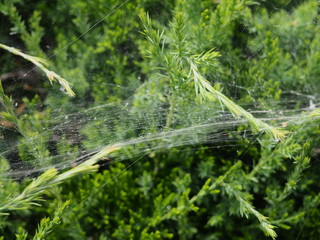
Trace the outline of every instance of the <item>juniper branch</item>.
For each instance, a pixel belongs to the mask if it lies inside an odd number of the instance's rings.
[[[198,202],[206,195],[209,193],[217,191],[219,192],[219,190],[217,190],[217,187],[221,185],[223,183],[233,174],[238,170],[240,169],[242,165],[241,161],[237,161],[226,173],[220,176],[212,183],[210,182],[213,181],[209,178],[205,183],[197,194],[190,199],[190,201],[191,203]]]
[[[36,232],[33,238],[33,240],[38,240],[45,239],[45,238],[52,230],[53,226],[59,224],[61,220],[61,217],[69,205],[71,203],[68,201],[66,201],[63,205],[59,207],[55,213],[53,218],[52,219],[48,218],[43,218],[40,223]]]
[[[199,208],[194,205],[196,202],[200,202],[202,198],[208,194],[217,193],[218,193],[217,187],[219,186],[230,177],[233,173],[239,169],[242,165],[241,161],[238,161],[224,174],[220,176],[212,183],[211,184],[211,179],[208,179],[202,187],[197,194],[190,199],[188,197],[189,192],[184,192],[183,196],[179,196],[179,198],[183,198],[186,200],[182,202],[184,203],[176,207],[171,209],[171,210],[160,217],[154,217],[150,224],[150,226],[154,226],[165,220],[174,218],[178,215],[190,211],[198,209]],[[168,198],[171,199],[170,195]]]
[[[296,157],[294,157],[296,166],[291,174],[288,178],[287,182],[284,189],[283,190],[279,195],[276,200],[277,202],[281,202],[282,201],[290,194],[295,190],[298,184],[301,179],[302,173],[305,169],[309,167],[310,159],[308,156],[310,146],[310,142],[306,142],[303,147],[301,153]]]
[[[240,106],[235,103],[226,96],[212,86],[199,72],[197,65],[193,59],[189,58],[190,70],[189,76],[193,79],[195,88],[196,95],[200,97],[201,100],[206,100],[210,102],[217,100],[221,103],[221,105],[226,107],[236,118],[243,117],[248,121],[253,129],[260,132],[265,132],[271,137],[276,140],[282,140],[285,136],[285,132],[279,130],[256,118],[250,113],[248,112]]]
[[[242,117],[246,119],[254,130],[261,132],[265,132],[272,138],[278,141],[283,139],[285,136],[285,131],[281,131],[256,118],[251,114],[231,100],[226,96],[212,86],[201,74],[198,68],[198,64],[205,64],[216,65],[216,59],[219,55],[219,53],[212,50],[200,54],[196,56],[191,56],[187,49],[187,45],[185,40],[186,36],[182,37],[183,23],[183,16],[178,14],[178,18],[171,24],[174,42],[177,52],[172,53],[175,64],[169,64],[172,62],[170,54],[164,52],[163,46],[163,31],[157,31],[153,29],[150,17],[147,13],[141,13],[140,18],[143,24],[144,28],[143,34],[145,35],[151,46],[149,50],[150,57],[157,58],[164,67],[168,75],[172,78],[182,75],[184,70],[188,70],[189,72],[187,78],[194,82],[196,96],[202,101],[207,101],[212,102],[216,100],[220,102],[222,107],[224,106],[237,118]],[[189,66],[184,65],[184,60],[188,62]],[[181,72],[181,74],[171,74],[177,71]],[[175,81],[180,82],[176,79],[172,79],[173,85]],[[176,42],[180,40],[180,44]]]
[[[227,190],[226,191],[228,195],[235,198],[239,204],[240,205],[239,209],[241,217],[245,215],[248,219],[249,215],[251,215],[255,216],[258,220],[260,224],[260,226],[267,236],[269,236],[273,238],[271,239],[276,239],[277,235],[275,231],[272,229],[276,228],[269,222],[268,218],[255,209],[253,205],[249,202],[249,199],[246,199],[244,192],[239,191],[239,190],[232,186],[232,184],[223,182],[222,187]]]

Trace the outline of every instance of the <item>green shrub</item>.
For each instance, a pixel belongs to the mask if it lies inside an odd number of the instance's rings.
[[[21,0],[12,1],[2,0],[0,5],[4,28],[1,32],[1,74],[20,69],[26,77],[31,73],[23,67],[31,62],[43,71],[34,70],[36,87],[26,87],[22,77],[9,77],[0,84],[1,113],[1,127],[0,196],[1,236],[5,239],[250,239],[318,239],[320,226],[319,217],[318,165],[320,137],[319,110],[315,109],[319,95],[318,72],[319,44],[318,1],[284,1],[200,1],[188,0],[166,1],[137,0],[120,3],[116,1],[48,1],[39,0],[32,3]],[[43,72],[50,81],[41,80]],[[19,93],[23,86],[29,94]]]

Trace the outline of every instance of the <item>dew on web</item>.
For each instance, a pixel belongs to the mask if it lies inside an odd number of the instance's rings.
[[[310,121],[310,114],[320,107],[319,90],[316,66],[317,55],[312,53],[319,50],[316,46],[318,35],[314,34],[316,11],[306,15],[306,9],[310,9],[318,1],[272,1],[263,3],[261,9],[256,5],[237,3],[245,11],[238,15],[239,21],[226,18],[225,32],[217,26],[216,15],[205,10],[219,11],[218,6],[230,1],[204,1],[195,11],[201,10],[201,18],[195,19],[189,5],[184,10],[178,3],[174,11],[167,7],[160,10],[164,15],[158,19],[155,10],[149,7],[150,15],[156,30],[148,29],[148,19],[142,24],[136,14],[131,16],[132,1],[128,0],[98,11],[96,15],[83,15],[83,6],[79,3],[80,11],[68,3],[61,4],[71,12],[63,20],[71,19],[69,32],[62,33],[55,28],[63,27],[56,17],[51,28],[43,30],[43,41],[47,41],[48,49],[44,50],[42,44],[36,47],[3,40],[5,44],[15,46],[32,55],[46,56],[51,62],[51,67],[71,84],[77,96],[70,98],[65,85],[59,86],[59,82],[49,83],[38,69],[23,61],[14,67],[14,61],[0,57],[7,67],[0,72],[4,93],[12,96],[13,102],[12,110],[16,119],[3,114],[1,121],[0,156],[8,162],[8,171],[0,171],[0,181],[13,180],[19,182],[38,177],[47,170],[54,168],[60,173],[77,168],[104,150],[106,146],[120,148],[99,160],[100,173],[122,165],[122,170],[88,193],[74,205],[84,204],[101,189],[129,171],[135,171],[147,161],[155,168],[144,176],[136,176],[145,195],[149,190],[147,181],[155,181],[156,172],[166,163],[165,156],[175,159],[171,166],[178,166],[192,176],[196,183],[202,176],[212,180],[218,179],[218,173],[226,172],[238,159],[242,162],[244,171],[239,176],[243,182],[259,182],[259,186],[247,185],[243,190],[240,197],[246,204],[252,200],[244,193],[251,192],[261,199],[262,184],[271,184],[271,179],[280,171],[286,172],[295,168],[287,162],[297,161],[298,150],[302,152],[303,142],[296,145],[290,141],[305,129],[318,129],[318,122]],[[110,36],[116,32],[114,25],[120,24],[127,13],[131,21],[124,20],[124,35],[116,39],[118,45],[114,46]],[[181,24],[175,12],[184,11],[185,25],[182,29],[188,33],[181,37],[173,29]],[[288,190],[270,200],[274,190],[266,188],[265,202],[275,205],[281,197],[285,198]],[[240,188],[235,190],[226,181],[222,193],[234,199]],[[262,217],[252,209],[239,215],[255,217],[263,224]],[[177,196],[165,209],[171,213],[179,200]],[[178,181],[163,188],[164,193],[173,186],[183,189],[183,184]],[[270,136],[278,130],[285,132],[286,137],[282,139]],[[198,157],[200,162],[183,158],[190,152]],[[211,162],[203,157],[205,149],[216,159]],[[285,228],[285,219],[269,223]],[[6,28],[0,32],[0,36],[12,34],[12,30]],[[7,72],[18,73],[10,84]],[[217,172],[211,169],[214,161],[219,161]],[[318,173],[319,167],[314,169],[308,176],[313,176]],[[307,34],[303,35],[306,42],[299,36],[305,27]],[[312,160],[316,162],[318,156],[314,149]],[[237,209],[231,208],[230,215],[237,215]],[[48,40],[55,32],[59,33],[54,40]],[[280,176],[278,181],[285,185],[287,181]],[[266,215],[276,216],[271,210],[266,210]],[[198,26],[203,26],[207,33],[201,33]],[[11,112],[4,104],[3,112]],[[200,169],[204,170],[199,175],[194,173]],[[291,148],[281,147],[283,142]],[[88,12],[93,6],[87,3]],[[310,139],[318,139],[310,133]],[[309,214],[311,206],[303,214]],[[42,16],[45,23],[49,18]],[[34,79],[27,78],[34,73]],[[141,31],[148,36],[147,41]],[[162,36],[161,26],[165,29]],[[176,42],[181,39],[181,46]],[[214,34],[209,32],[218,29]],[[197,195],[194,188],[192,194]],[[204,39],[197,39],[203,35]],[[266,156],[270,156],[270,163]],[[109,21],[114,23],[108,26]]]

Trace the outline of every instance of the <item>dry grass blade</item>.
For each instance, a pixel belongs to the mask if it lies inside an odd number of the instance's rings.
[[[0,215],[8,215],[8,211],[27,209],[34,205],[39,205],[37,202],[41,200],[41,194],[46,190],[56,185],[61,183],[66,180],[78,175],[81,174],[91,173],[97,170],[99,166],[95,164],[101,159],[112,152],[113,152],[119,149],[119,148],[111,146],[107,146],[102,150],[83,163],[65,172],[59,174],[57,169],[53,168],[49,169],[28,185],[21,194],[17,196],[12,198],[8,197],[7,201],[0,203]]]
[[[66,80],[54,72],[47,69],[44,65],[48,65],[48,62],[44,59],[26,54],[22,52],[18,49],[11,47],[5,45],[0,43],[0,48],[4,49],[8,51],[13,54],[20,56],[25,59],[31,62],[42,70],[46,75],[50,82],[57,81],[66,91],[68,95],[72,97],[76,95],[75,94],[71,88],[71,84]]]

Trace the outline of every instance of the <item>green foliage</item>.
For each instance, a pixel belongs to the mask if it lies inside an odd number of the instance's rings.
[[[30,62],[44,72],[48,79],[60,83],[49,86],[48,81],[40,81],[39,88],[23,97],[13,93],[21,90],[7,91],[11,83],[0,81],[1,127],[0,194],[1,239],[248,239],[318,239],[320,226],[320,205],[318,164],[320,139],[319,110],[315,108],[319,93],[318,75],[319,49],[318,1],[293,1],[289,5],[283,1],[218,1],[174,0],[160,1],[138,0],[124,2],[95,0],[49,1],[38,0],[34,2],[2,0],[0,10],[6,25],[0,33],[2,50],[13,54],[0,56],[1,75],[17,68],[12,60]],[[224,124],[218,113],[225,110],[236,118],[237,127],[216,129],[210,122]],[[33,178],[21,176],[16,168],[23,163],[31,168],[47,170]],[[271,121],[261,121],[249,107],[257,109],[257,116],[266,109],[272,110],[267,116]],[[299,113],[300,108],[314,110],[310,113]],[[17,101],[23,103],[24,108],[20,111],[16,106]],[[213,139],[214,133],[222,139],[217,142]],[[46,68],[47,59],[54,70]]]

